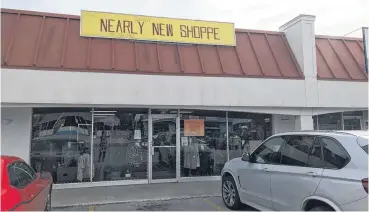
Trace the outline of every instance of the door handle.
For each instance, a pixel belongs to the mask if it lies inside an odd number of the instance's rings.
[[[317,174],[314,172],[309,172],[305,174],[308,174],[306,175],[313,177],[317,177]]]
[[[271,171],[267,168],[262,169],[266,172],[270,172]]]

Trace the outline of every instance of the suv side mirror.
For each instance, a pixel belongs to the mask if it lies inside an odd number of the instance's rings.
[[[250,154],[248,153],[244,153],[242,156],[242,161],[249,162],[250,160]]]

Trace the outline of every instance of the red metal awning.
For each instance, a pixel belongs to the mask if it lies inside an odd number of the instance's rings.
[[[365,72],[364,51],[362,39],[359,39],[343,37],[316,36],[316,47],[317,65],[318,79],[325,79],[348,80],[368,80],[368,76]]]
[[[75,16],[17,10],[2,9],[1,15],[2,43],[2,57],[1,61],[2,67],[15,68],[102,72],[131,73],[177,75],[216,76],[251,77],[282,78],[289,78],[302,79],[303,75],[300,70],[283,32],[275,32],[244,30],[236,30],[237,45],[233,47],[200,45],[171,44],[94,38],[86,38],[79,36],[80,24],[79,16]]]

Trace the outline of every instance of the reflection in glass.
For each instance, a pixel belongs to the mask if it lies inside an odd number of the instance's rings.
[[[91,116],[90,109],[79,108],[79,109],[68,108],[68,110],[64,108],[36,108],[33,115],[31,149],[31,165],[37,172],[44,171],[50,172],[53,177],[54,183],[69,183],[89,180],[89,167],[84,169],[85,176],[82,175],[82,179],[78,181],[78,163],[82,164],[80,159],[81,155],[90,153],[89,144],[90,146],[91,120]],[[89,161],[89,156],[86,157]]]
[[[153,125],[153,136],[152,140],[153,144],[152,167],[152,179],[169,179],[176,178],[176,115],[168,115],[162,114],[160,115],[153,115],[152,121]]]
[[[226,148],[227,144],[226,135],[226,123],[225,112],[211,111],[203,111],[198,110],[194,111],[181,111],[181,130],[181,177],[202,176],[210,176],[219,175],[227,159],[227,152]],[[204,120],[204,136],[184,136],[184,120],[192,120],[190,119],[200,120]]]
[[[241,157],[243,153],[249,153],[253,152],[258,145],[264,140],[271,135],[271,116],[267,114],[256,114],[244,113],[228,112],[229,145],[229,158],[230,160],[237,157]]]
[[[105,109],[95,109],[94,114],[93,147],[93,159],[95,170],[93,181],[133,180],[134,179],[147,179],[147,161],[148,129],[147,110],[135,109]]]
[[[176,150],[175,146],[173,147],[154,147],[154,153],[152,157],[152,171],[153,169],[152,178],[155,179],[169,179],[176,178]]]
[[[285,165],[298,166],[307,166],[308,161],[308,157],[309,155],[314,142],[314,137],[308,136],[290,136],[290,137],[287,142],[284,146],[281,152],[282,152],[281,164]]]
[[[318,115],[317,118],[317,128],[313,128],[315,129],[324,130],[342,130],[342,113],[329,113],[331,114],[326,114]],[[314,117],[313,118],[314,120]]]

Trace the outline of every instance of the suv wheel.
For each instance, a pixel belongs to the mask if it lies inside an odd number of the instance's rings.
[[[242,204],[241,204],[239,196],[236,185],[233,178],[229,176],[223,179],[222,186],[222,197],[223,201],[227,207],[228,208],[234,210],[238,209],[240,208]]]

